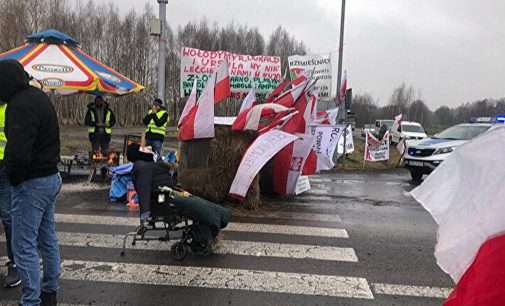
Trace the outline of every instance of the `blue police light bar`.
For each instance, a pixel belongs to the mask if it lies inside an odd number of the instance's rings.
[[[505,123],[505,115],[500,115],[496,117],[496,122],[503,123]]]

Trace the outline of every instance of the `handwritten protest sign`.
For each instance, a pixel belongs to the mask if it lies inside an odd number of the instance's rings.
[[[301,55],[290,56],[288,59],[290,72],[297,78],[304,70],[307,71],[313,72],[312,79],[317,79],[319,80],[314,89],[319,91],[319,95],[322,100],[335,99],[337,90],[336,77],[332,76],[336,74],[337,54],[333,52],[331,53],[299,56]]]
[[[195,78],[197,82],[197,90],[200,91],[204,88],[210,75],[217,66],[225,60],[228,62],[230,76],[232,96],[235,98],[239,98],[248,93],[250,89],[254,86],[258,94],[264,96],[273,90],[280,82],[282,78],[280,57],[260,55],[257,56],[237,54],[224,51],[208,51],[185,47],[181,49],[181,81],[180,86],[182,98],[190,94]]]

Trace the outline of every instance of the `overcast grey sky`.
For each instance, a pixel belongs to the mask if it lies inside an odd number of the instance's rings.
[[[505,0],[347,0],[346,27],[344,58],[344,68],[348,70],[349,81],[356,93],[368,92],[383,104],[387,103],[394,88],[404,81],[419,90],[423,99],[433,108],[442,105],[454,106],[477,99],[505,97]],[[168,9],[168,22],[173,28],[191,21],[197,21],[204,17],[210,22],[226,24],[232,21],[258,27],[267,38],[276,26],[281,25],[298,38],[304,41],[312,53],[327,52],[337,49],[340,18],[340,0],[169,0]],[[114,2],[124,12],[134,8],[141,12],[146,3],[151,3],[157,12],[157,0],[98,0]]]

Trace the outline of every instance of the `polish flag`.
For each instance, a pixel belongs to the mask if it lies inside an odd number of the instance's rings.
[[[419,187],[412,191],[414,198],[428,210],[438,225],[437,242],[435,253],[438,265],[457,283],[456,287],[444,305],[449,306],[502,306],[505,300],[505,213],[503,195],[505,188],[505,143],[505,126],[498,126],[456,149]]]
[[[242,131],[247,130],[258,131],[258,129],[262,128],[260,122],[262,119],[267,120],[274,120],[277,115],[283,116],[290,112],[294,110],[282,105],[271,103],[264,103],[252,107],[240,113],[235,120],[232,126],[232,131]]]
[[[277,98],[275,99],[273,103],[279,104],[288,107],[293,107],[293,106],[298,99],[303,95],[309,83],[309,80],[305,78],[302,82],[292,88],[291,90],[287,91]]]
[[[267,103],[271,103],[290,85],[290,81],[285,76],[283,80],[281,83],[278,84],[278,85],[266,98],[264,102]]]
[[[347,71],[344,71],[343,81],[339,90],[339,95],[337,103],[337,107],[338,106],[345,102],[345,100],[348,82],[347,79]]]
[[[192,108],[196,105],[197,99],[197,84],[196,79],[195,79],[191,93],[186,102],[185,106],[178,122],[178,128],[180,128],[185,119],[190,112]]]
[[[275,156],[273,165],[274,179],[274,191],[279,194],[286,195],[291,195],[295,193],[296,182],[303,171],[313,146],[314,138],[309,132],[308,127],[312,113],[312,104],[315,100],[311,99],[311,103],[308,102],[305,93],[298,100],[295,105],[297,112],[288,122],[281,127],[282,131],[297,135],[301,138],[283,149]]]
[[[216,72],[214,72],[209,79],[205,88],[197,102],[189,112],[183,121],[179,130],[178,138],[182,141],[187,141],[195,139],[212,138],[215,136],[214,125],[214,104],[215,99],[214,92],[216,81]]]
[[[231,91],[228,62],[225,59],[218,67],[215,72],[216,74],[216,78],[215,91],[214,100],[215,104],[219,103],[226,99],[227,97],[231,96]]]
[[[337,123],[337,118],[339,109],[337,106],[336,108],[330,109],[325,111],[317,112],[317,118],[314,123],[323,124],[336,125]]]
[[[248,94],[243,101],[241,105],[241,107],[239,111],[239,114],[251,108],[257,103],[256,96],[256,92],[254,86],[249,92]]]

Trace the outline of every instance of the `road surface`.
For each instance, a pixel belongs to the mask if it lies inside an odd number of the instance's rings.
[[[273,305],[423,306],[440,305],[454,283],[437,267],[433,254],[436,232],[436,227],[430,216],[407,193],[412,189],[407,172],[396,170],[387,172],[342,172],[322,174],[311,178],[312,190],[290,201],[270,201],[268,210],[253,212],[236,211],[233,221],[223,234],[224,238],[217,254],[207,257],[190,256],[181,263],[170,258],[168,244],[155,242],[130,246],[125,257],[120,257],[121,235],[133,229],[138,222],[137,213],[119,204],[107,203],[107,189],[90,186],[83,189],[75,182],[66,184],[57,204],[57,228],[63,256],[63,270],[59,295],[60,305]],[[21,290],[1,288],[0,293],[0,305],[15,305]],[[3,234],[0,239],[0,262],[5,263],[5,242]]]

